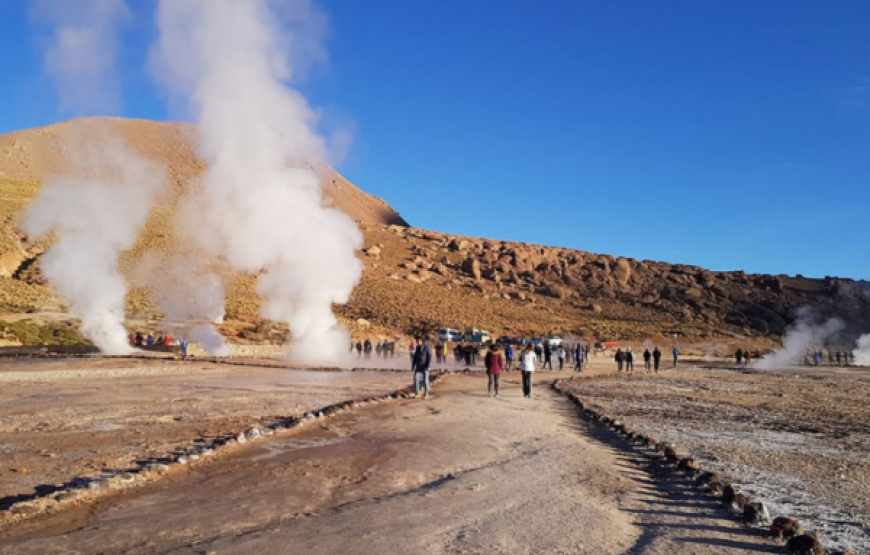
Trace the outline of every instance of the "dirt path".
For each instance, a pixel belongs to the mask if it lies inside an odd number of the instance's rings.
[[[532,400],[521,398],[517,374],[506,375],[502,399],[488,399],[482,376],[450,377],[432,399],[396,402],[341,415],[318,428],[251,448],[235,456],[197,469],[177,480],[91,507],[85,507],[21,526],[0,543],[0,553],[31,554],[70,553],[172,553],[176,554],[321,553],[565,553],[663,553],[734,554],[768,552],[775,547],[735,525],[712,503],[669,474],[657,475],[647,459],[579,420],[566,400],[540,384]]]

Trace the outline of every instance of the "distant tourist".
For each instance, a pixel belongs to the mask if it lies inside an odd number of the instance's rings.
[[[648,348],[646,348],[643,354],[643,358],[644,362],[645,370],[647,374],[651,373],[651,364],[652,354]]]
[[[495,397],[499,397],[499,379],[504,366],[504,360],[502,354],[497,349],[496,344],[491,344],[485,357],[484,362],[488,379],[488,394],[491,398],[494,392]]]
[[[514,348],[512,344],[508,344],[505,349],[506,366],[505,369],[508,370],[512,368],[513,361],[514,357]]]
[[[149,333],[146,338],[146,345],[149,346],[154,346],[155,342],[155,340],[154,336],[150,333]]]
[[[182,358],[187,358],[188,354],[188,350],[189,344],[187,339],[185,338],[181,338],[180,343]]]
[[[371,341],[368,338],[364,341],[363,346],[363,350],[364,354],[367,359],[371,357],[371,354],[373,350],[373,346]]]
[[[359,358],[363,357],[362,356],[363,345],[361,341],[357,341],[356,346],[356,350]]]
[[[532,346],[527,344],[522,354],[520,360],[522,375],[522,387],[524,397],[531,398],[532,384],[532,377],[536,367],[537,360],[537,356]]]
[[[414,381],[415,395],[419,397],[421,386],[419,381],[423,380],[424,399],[428,398],[430,389],[429,378],[429,369],[431,362],[431,352],[425,339],[418,339],[413,358],[412,368],[414,373]]]
[[[534,350],[535,353],[537,358],[537,362],[540,363],[543,361],[543,347],[540,342],[535,345]]]
[[[574,370],[582,373],[585,359],[585,352],[584,348],[582,344],[578,344],[575,349],[574,357],[575,363]]]
[[[837,351],[836,354],[836,361],[838,366],[842,364],[842,361],[841,352]]]
[[[743,353],[742,349],[738,348],[735,354],[736,363],[737,365],[741,365],[743,361]]]
[[[620,373],[623,371],[623,367],[625,356],[621,348],[618,348],[615,354],[614,359],[617,365],[618,373]]]
[[[680,353],[679,348],[675,346],[672,351],[673,359],[673,367],[677,367],[679,357]]]
[[[633,373],[633,369],[634,355],[631,347],[628,347],[625,354],[625,359],[626,371],[629,373]]]
[[[556,354],[558,362],[559,371],[563,371],[564,369],[566,354],[564,347],[560,344],[556,349]]]
[[[658,374],[660,368],[660,364],[662,356],[661,350],[656,346],[653,351],[652,356],[653,354],[654,370]]]
[[[135,336],[135,346],[139,347],[143,346],[144,340],[144,338],[141,332],[137,332]]]
[[[552,350],[549,343],[544,343],[543,350],[544,359],[544,363],[541,369],[549,367],[552,371],[553,368],[552,363]]]

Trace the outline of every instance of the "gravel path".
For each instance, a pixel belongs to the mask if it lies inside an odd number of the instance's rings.
[[[289,553],[326,554],[442,553],[655,554],[661,553],[734,554],[769,552],[776,547],[729,521],[717,506],[668,474],[657,475],[649,461],[605,433],[582,422],[566,400],[541,384],[555,375],[540,375],[533,400],[521,398],[518,374],[505,375],[502,398],[487,398],[483,376],[453,376],[437,389],[434,399],[399,401],[343,414],[294,436],[256,445],[238,454],[194,470],[178,479],[94,505],[31,521],[0,542],[0,553],[31,554],[72,553],[196,554]]]

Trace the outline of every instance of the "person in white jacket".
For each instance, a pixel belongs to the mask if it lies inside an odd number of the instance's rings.
[[[522,384],[524,397],[531,398],[532,378],[537,362],[537,357],[531,344],[528,344],[525,348],[520,358],[522,377]]]

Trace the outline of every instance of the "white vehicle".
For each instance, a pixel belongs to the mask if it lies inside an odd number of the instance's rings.
[[[457,329],[449,328],[443,328],[438,330],[438,334],[439,340],[445,342],[462,342],[462,335]]]
[[[551,346],[558,346],[562,344],[563,342],[562,338],[559,336],[553,336],[549,338],[544,341],[549,344]]]

